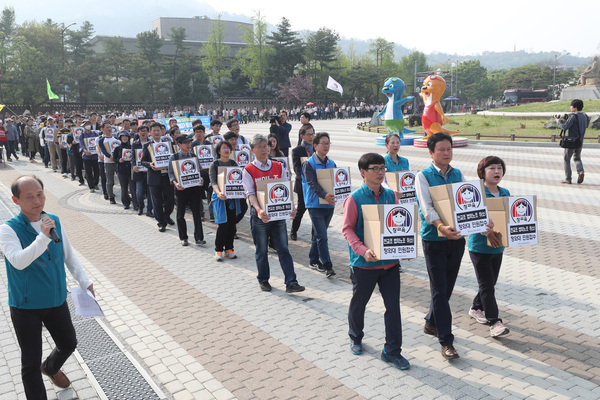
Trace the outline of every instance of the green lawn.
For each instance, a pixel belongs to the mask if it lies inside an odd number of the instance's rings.
[[[513,107],[508,107],[488,110],[491,112],[555,112],[559,113],[562,112],[566,113],[570,112],[570,104],[571,100],[566,100],[562,101],[541,103],[531,103]],[[600,100],[585,100],[583,112],[596,112],[600,111]]]

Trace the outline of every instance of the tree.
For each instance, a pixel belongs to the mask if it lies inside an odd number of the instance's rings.
[[[306,58],[308,64],[312,63],[312,82],[314,86],[313,98],[316,98],[316,90],[318,86],[321,90],[322,94],[327,98],[326,87],[328,70],[333,62],[337,60],[338,52],[337,44],[340,35],[328,28],[320,28],[317,32],[309,34],[306,41]],[[322,85],[317,85],[318,81]]]
[[[398,77],[404,81],[406,86],[405,94],[419,96],[414,94],[415,86],[415,64],[416,66],[416,72],[422,72],[429,71],[430,67],[427,63],[427,58],[422,52],[414,51],[403,57],[400,61],[398,67]],[[416,82],[416,92],[420,91],[418,82]]]
[[[283,17],[278,25],[276,26],[277,30],[272,33],[268,38],[269,44],[273,50],[272,62],[269,66],[269,73],[272,81],[276,84],[285,82],[287,78],[293,76],[297,65],[304,63],[304,47],[302,42],[298,36],[297,32],[291,30],[291,26],[289,20]]]
[[[374,57],[375,65],[375,69],[374,74],[371,75],[371,81],[373,84],[374,98],[377,98],[377,94],[379,92],[383,82],[392,72],[395,66],[394,63],[394,43],[386,41],[384,38],[379,37],[370,44],[368,54]]]
[[[488,80],[486,68],[480,65],[479,60],[470,60],[458,64],[456,67],[456,82],[459,93],[459,98],[468,104],[478,100],[487,99],[493,95],[493,84]]]
[[[0,65],[5,65],[7,61],[9,54],[9,50],[12,43],[13,38],[16,33],[15,16],[14,8],[10,7],[5,7],[2,12],[0,19]]]
[[[277,96],[291,107],[295,105],[307,103],[306,102],[313,91],[313,85],[308,78],[298,75],[293,75],[295,76],[288,77],[285,84],[279,84],[279,89],[277,92]]]
[[[222,91],[224,79],[230,76],[231,72],[231,65],[229,60],[230,52],[230,47],[224,44],[224,28],[221,19],[220,13],[216,20],[213,20],[210,27],[210,34],[208,38],[208,42],[204,45],[200,51],[201,63],[204,70],[208,76],[210,84],[214,87],[217,95],[217,100],[221,102],[222,108],[224,99]]]
[[[151,94],[152,102],[155,103],[158,99],[161,83],[159,80],[160,75],[159,70],[159,62],[161,57],[160,50],[164,43],[164,39],[159,37],[157,31],[146,31],[136,35],[137,41],[136,45],[140,50],[139,54],[142,59],[145,60],[150,67],[147,74],[143,76],[145,82],[148,86]]]
[[[254,24],[253,28],[246,27],[243,35],[243,39],[247,46],[239,51],[236,58],[237,64],[241,70],[243,75],[249,79],[248,88],[257,90],[261,101],[261,106],[265,108],[265,90],[267,86],[267,73],[269,66],[269,58],[273,53],[273,49],[267,45],[267,26],[259,10],[252,18]]]

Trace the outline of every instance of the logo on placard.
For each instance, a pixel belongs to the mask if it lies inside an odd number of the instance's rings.
[[[215,146],[219,144],[223,139],[221,136],[215,136],[211,137],[211,139],[213,146]]]
[[[242,174],[240,170],[238,169],[234,169],[230,171],[228,175],[228,181],[232,183],[241,183],[242,178]]]
[[[275,184],[271,189],[269,193],[269,197],[271,202],[274,203],[279,203],[288,201],[289,197],[289,191],[286,185],[282,184]]]
[[[463,184],[458,190],[456,196],[456,203],[461,210],[471,209],[475,208],[479,208],[481,204],[481,199],[482,197],[479,188],[471,184]]]
[[[157,155],[161,155],[170,153],[168,145],[162,142],[155,145],[155,152]]]
[[[52,128],[47,128],[46,133],[50,135],[53,135],[54,133],[54,129]]]
[[[387,232],[394,234],[400,232],[405,233],[409,231],[412,226],[412,216],[405,208],[401,207],[394,207],[387,215],[385,220]]]
[[[207,147],[201,147],[200,152],[201,156],[204,157],[210,157],[211,153],[210,149]]]
[[[187,174],[190,173],[196,172],[196,166],[194,162],[190,161],[183,161],[181,164],[181,168],[182,172]]]
[[[347,186],[349,183],[349,179],[348,172],[345,170],[342,169],[338,170],[335,177],[335,181],[337,186]]]
[[[237,160],[238,164],[247,164],[248,162],[248,154],[245,152],[239,152],[237,156]]]
[[[119,145],[119,143],[117,142],[113,142],[110,144],[111,150],[112,151],[114,151]]]
[[[414,174],[410,173],[406,173],[402,178],[400,184],[401,188],[406,190],[406,189],[414,187],[415,178]]]
[[[532,205],[528,200],[523,198],[520,198],[514,202],[510,210],[511,214],[511,218],[513,222],[518,223],[525,222],[529,222],[533,217],[533,209]]]
[[[95,146],[96,144],[97,138],[93,137],[94,138],[90,138],[88,142],[89,144],[89,146]]]
[[[239,146],[239,147],[241,151],[246,151],[250,152],[251,151],[251,147],[247,144],[243,144]]]

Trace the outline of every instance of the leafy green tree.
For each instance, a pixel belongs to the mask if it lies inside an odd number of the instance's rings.
[[[265,107],[265,94],[268,83],[267,78],[267,73],[269,66],[269,59],[273,53],[273,49],[267,44],[267,26],[259,10],[252,18],[254,24],[253,28],[245,28],[243,39],[247,46],[238,51],[236,58],[236,63],[242,72],[242,74],[249,79],[248,88],[257,90],[261,102],[261,106]]]
[[[215,88],[217,100],[221,103],[221,107],[223,107],[224,98],[223,93],[223,84],[225,79],[229,77],[231,73],[230,52],[230,47],[225,44],[225,40],[224,29],[220,13],[216,20],[213,20],[210,27],[210,34],[208,38],[208,42],[204,45],[200,51],[200,55],[202,67],[209,78],[209,82]]]
[[[370,81],[372,85],[373,94],[373,98],[377,98],[383,83],[386,78],[390,77],[396,68],[394,61],[394,43],[386,41],[384,38],[380,37],[370,43],[368,55],[374,59],[374,72],[371,76]]]
[[[160,75],[160,71],[159,66],[161,57],[160,50],[164,43],[164,39],[160,38],[157,31],[146,31],[136,35],[137,41],[136,46],[140,49],[139,54],[143,60],[145,60],[150,67],[147,74],[143,76],[145,83],[149,87],[151,95],[152,103],[159,101],[160,90],[162,85],[159,79]]]
[[[479,60],[471,60],[460,63],[456,68],[456,82],[459,93],[459,98],[468,104],[477,101],[489,98],[493,95],[493,84],[488,80],[486,68],[480,65]]]
[[[304,47],[302,41],[298,36],[297,32],[291,30],[291,26],[289,20],[283,17],[278,25],[276,25],[277,30],[268,37],[268,41],[273,50],[272,60],[269,64],[269,74],[275,85],[286,82],[286,79],[294,75],[297,66],[304,63]]]
[[[339,40],[339,34],[328,28],[321,28],[316,32],[308,35],[305,46],[306,50],[307,69],[311,76],[315,92],[312,97],[316,99],[316,91],[318,87],[325,100],[327,98],[326,87],[328,76],[331,71],[330,69],[332,65],[338,58],[338,51],[337,44]]]

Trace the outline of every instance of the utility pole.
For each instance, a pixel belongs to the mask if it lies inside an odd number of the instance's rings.
[[[65,57],[64,38],[64,34],[67,29],[71,26],[75,25],[76,23],[77,22],[73,22],[61,30],[61,38],[62,60],[63,79],[66,79],[65,62]],[[63,99],[63,103],[67,102],[66,101],[66,85],[64,81],[63,82],[63,92],[64,90]],[[63,25],[64,27],[64,22]]]

